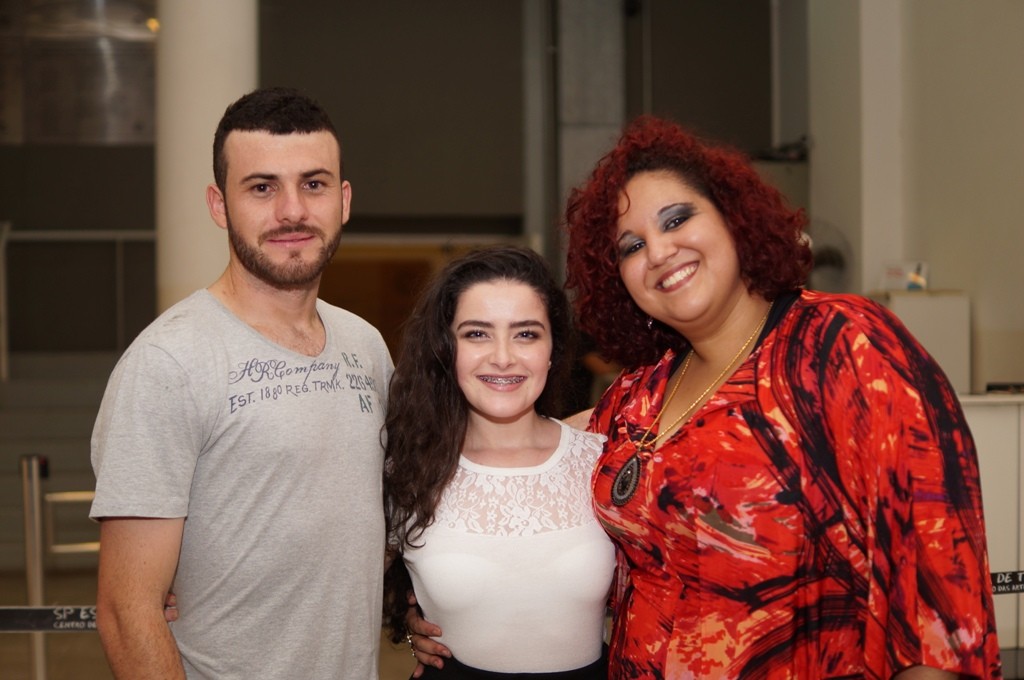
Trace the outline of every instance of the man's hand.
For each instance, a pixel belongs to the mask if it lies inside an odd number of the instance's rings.
[[[406,617],[406,625],[409,631],[407,638],[413,650],[413,654],[417,660],[418,664],[412,675],[413,679],[421,677],[425,665],[430,665],[439,669],[443,668],[443,658],[451,658],[451,651],[445,646],[431,638],[443,635],[440,627],[426,620],[420,616],[415,596],[411,591],[408,599],[410,605]]]

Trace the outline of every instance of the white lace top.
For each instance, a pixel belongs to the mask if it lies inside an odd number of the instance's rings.
[[[562,422],[559,446],[544,464],[527,468],[496,468],[479,465],[463,458],[437,509],[435,521],[415,543],[423,547],[406,550],[405,557],[425,619],[438,624],[444,633],[440,639],[463,664],[498,672],[549,672],[573,669],[592,663],[600,657],[607,597],[614,568],[614,548],[593,514],[590,480],[604,437],[570,428]]]

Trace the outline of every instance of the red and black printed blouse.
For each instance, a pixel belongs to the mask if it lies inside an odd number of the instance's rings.
[[[598,404],[589,428],[610,437],[593,479],[596,512],[620,549],[620,585],[612,639],[610,678],[779,679],[888,678],[909,666],[923,664],[978,678],[1001,678],[974,444],[953,390],[941,370],[890,312],[862,297],[806,292],[777,307],[755,350],[715,395],[657,450],[641,455],[638,487],[630,500],[612,499],[612,485],[661,406],[667,379],[682,358],[670,350],[658,364],[623,373]]]

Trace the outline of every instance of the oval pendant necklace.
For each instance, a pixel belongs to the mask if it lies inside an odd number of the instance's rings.
[[[652,431],[673,399],[689,367],[693,354],[692,349],[688,352],[677,378],[669,395],[639,441],[634,443],[635,452],[627,460],[616,474],[611,487],[611,500],[614,506],[620,507],[628,503],[638,489],[641,475],[641,463],[660,441],[674,432],[677,425],[684,421],[703,401],[709,394],[727,375],[764,327],[773,305],[769,305],[768,310],[753,331],[727,365],[693,402],[689,404],[677,418],[656,436],[650,437]]]

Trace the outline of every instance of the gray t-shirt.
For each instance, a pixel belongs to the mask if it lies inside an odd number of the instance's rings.
[[[186,517],[180,560],[174,584],[180,619],[171,625],[189,678],[230,678],[376,679],[380,628],[384,526],[381,497],[382,427],[392,363],[379,332],[356,315],[318,300],[317,309],[326,329],[326,347],[318,357],[303,356],[274,344],[233,315],[204,289],[166,311],[129,346],[110,378],[93,433],[92,460],[97,482],[91,517]]]

